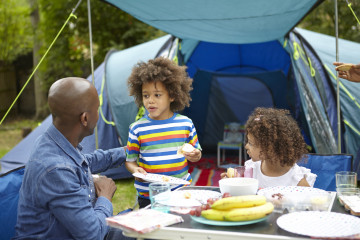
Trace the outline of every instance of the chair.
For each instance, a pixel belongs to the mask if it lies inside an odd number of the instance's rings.
[[[0,175],[0,235],[2,240],[11,239],[15,234],[15,227],[17,219],[17,211],[19,196],[19,192],[22,182],[25,169],[25,165],[16,169],[10,171],[4,174]]]
[[[238,150],[239,152],[239,166],[241,166],[243,160],[242,155],[242,151],[244,152],[244,156],[246,156],[246,154],[244,146],[244,135],[245,131],[244,126],[239,123],[233,122],[225,124],[224,128],[224,132],[223,141],[218,142],[217,147],[217,166],[219,167],[226,168],[234,165],[221,165],[221,163],[225,161],[225,156],[226,150]],[[220,158],[221,152],[222,150],[222,158]]]
[[[315,188],[319,188],[328,191],[336,191],[335,173],[341,171],[352,171],[352,167],[353,155],[349,154],[307,154],[307,160],[302,160],[297,164],[312,170],[310,172],[317,174],[317,178],[314,185]]]

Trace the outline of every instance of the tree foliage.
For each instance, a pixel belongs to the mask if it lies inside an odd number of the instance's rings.
[[[335,36],[335,0],[326,0],[321,4],[308,15],[302,22],[299,26],[300,27],[316,32],[326,34],[331,36]],[[337,0],[338,12],[338,34],[340,38],[346,39],[351,41],[360,42],[360,26],[350,9],[348,5],[346,0]],[[351,7],[355,13],[358,19],[360,16],[360,1],[356,0],[348,0],[349,3],[351,3]]]
[[[32,51],[32,39],[33,35],[31,29],[31,25],[29,17],[29,8],[25,0],[1,0],[0,3],[0,60],[4,65],[7,65],[14,61],[18,56],[26,54]]]
[[[89,32],[87,1],[82,1],[75,13],[78,19],[72,18],[56,42],[41,67],[45,82],[44,86],[47,90],[49,85],[56,80],[68,76],[76,76],[87,77],[91,72],[90,55]],[[91,1],[92,32],[94,61],[95,68],[104,61],[106,54],[111,48],[124,49],[163,35],[164,33],[145,24],[139,21],[130,15],[106,3],[96,0]],[[38,0],[40,12],[42,39],[44,39],[42,50],[43,54],[68,17],[78,0]]]

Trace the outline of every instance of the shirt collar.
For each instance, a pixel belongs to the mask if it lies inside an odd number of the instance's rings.
[[[83,156],[80,152],[84,148],[79,144],[76,149],[53,124],[51,124],[47,131],[47,133],[52,140],[68,155],[80,166],[81,166],[84,161],[86,162],[84,157]]]

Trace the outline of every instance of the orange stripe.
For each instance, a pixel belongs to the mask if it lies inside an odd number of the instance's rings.
[[[170,135],[164,136],[155,137],[151,138],[143,139],[140,140],[140,144],[143,143],[154,141],[164,140],[168,139],[179,138],[185,138],[188,136],[185,134],[178,134],[174,135]]]
[[[130,151],[134,150],[137,151],[140,149],[137,147],[128,147],[126,148]]]
[[[212,186],[211,180],[214,174],[214,170],[211,170],[209,176],[208,177],[207,186]]]

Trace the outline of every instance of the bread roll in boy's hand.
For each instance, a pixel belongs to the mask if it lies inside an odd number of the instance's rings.
[[[184,155],[184,153],[188,153],[192,152],[195,148],[190,144],[189,143],[185,143],[178,149],[177,154],[180,155]]]

